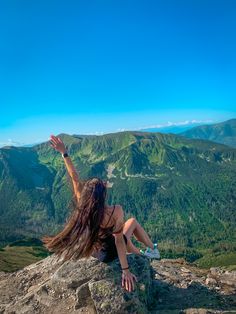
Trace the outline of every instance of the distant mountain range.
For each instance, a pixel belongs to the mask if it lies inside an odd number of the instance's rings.
[[[161,125],[157,127],[153,126],[148,128],[140,129],[140,131],[148,132],[152,132],[169,133],[178,134],[182,132],[186,131],[193,128],[193,127],[200,126],[204,123],[203,122],[185,121],[187,122],[177,123],[172,125],[162,126]],[[208,122],[208,124],[213,124],[212,122]]]
[[[169,133],[182,135],[186,137],[193,138],[209,140],[231,146],[236,147],[236,119],[232,119],[230,120],[218,123],[214,123],[210,121],[206,124],[203,125],[202,122],[198,122],[195,120],[182,122],[178,123],[174,123],[170,125],[162,126],[161,125],[140,129],[133,132],[156,132],[168,134]],[[11,139],[6,142],[0,142],[0,147],[8,146],[23,147],[32,147],[36,145],[43,143],[39,142],[31,144],[26,144],[12,141]],[[91,135],[78,135],[82,137]],[[77,135],[71,135],[76,137]]]
[[[171,134],[140,132],[119,132],[100,136],[90,135],[79,135],[71,136],[64,134],[60,135],[68,147],[71,156],[82,178],[97,176],[110,181],[112,186],[109,190],[108,203],[122,204],[127,217],[134,216],[143,224],[153,239],[167,246],[171,243],[177,246],[199,248],[210,247],[224,243],[230,245],[236,241],[235,231],[236,221],[235,209],[236,205],[236,149],[228,146],[200,139],[189,139],[182,136]],[[60,154],[54,151],[47,142],[31,147],[5,147],[0,150],[0,244],[5,244],[27,236],[38,237],[46,233],[53,234],[61,228],[70,212],[69,204],[72,196],[70,181],[66,173],[64,164]]]
[[[180,135],[184,136],[188,138],[197,139],[202,139],[220,143],[234,147],[236,147],[236,119],[231,119],[223,122],[203,124],[199,122],[200,123],[189,123],[178,125],[174,125],[163,127],[142,129],[141,131],[152,132],[171,133]]]
[[[234,147],[236,147],[236,119],[232,119],[227,121],[215,124],[209,125],[205,125],[197,126],[185,131],[179,134],[189,138],[196,139],[203,139],[212,141],[220,143]]]
[[[27,144],[21,142],[11,141],[13,140],[9,140],[5,142],[0,142],[0,148],[3,147],[8,146],[23,147],[32,147],[43,142],[43,141],[35,143]]]

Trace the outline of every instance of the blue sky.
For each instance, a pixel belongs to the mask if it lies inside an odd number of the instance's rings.
[[[106,1],[61,1],[1,0],[0,8],[0,143],[10,140],[23,143],[28,143],[46,140],[52,133],[57,134],[63,132],[71,134],[110,132],[126,129],[133,129],[156,124],[175,123],[188,120],[209,120],[217,122],[236,117],[236,94],[235,90],[236,82],[236,2],[232,0],[202,0]]]

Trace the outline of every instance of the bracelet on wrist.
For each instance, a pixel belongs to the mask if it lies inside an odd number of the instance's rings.
[[[129,266],[125,268],[122,268],[122,270],[130,269],[129,268]]]
[[[69,157],[68,153],[66,152],[64,153],[62,153],[62,157],[64,158]]]

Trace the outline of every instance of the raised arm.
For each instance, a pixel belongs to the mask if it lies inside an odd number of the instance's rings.
[[[82,188],[82,184],[80,180],[79,181],[79,176],[72,162],[70,157],[68,155],[64,157],[63,157],[65,164],[67,170],[69,175],[71,178],[75,195],[77,200],[79,200],[80,195]],[[67,151],[66,148],[63,142],[60,138],[53,135],[51,135],[50,142],[51,140],[51,145],[54,149],[58,151],[63,155],[68,152]]]

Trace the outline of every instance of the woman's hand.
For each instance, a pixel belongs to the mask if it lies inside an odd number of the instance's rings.
[[[128,270],[123,270],[122,273],[122,287],[126,289],[126,290],[130,292],[133,291],[135,287],[134,286],[135,283],[134,280],[138,281],[136,276],[133,274]]]
[[[60,138],[53,135],[51,135],[50,140],[51,144],[50,146],[54,148],[56,150],[62,154],[64,154],[66,152],[66,148],[63,142]]]

